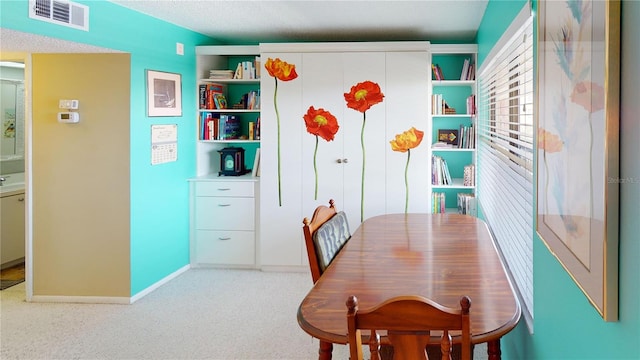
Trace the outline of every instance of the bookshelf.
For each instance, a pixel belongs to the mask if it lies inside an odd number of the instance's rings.
[[[196,99],[197,117],[193,123],[197,127],[196,156],[196,177],[190,179],[190,218],[191,266],[196,267],[258,268],[257,250],[259,215],[259,179],[251,170],[258,164],[255,160],[260,148],[258,124],[260,116],[260,65],[257,61],[260,55],[259,46],[198,46],[196,50]],[[241,162],[238,149],[222,152],[226,148],[244,148],[244,169],[238,169],[234,161]],[[244,174],[236,176],[221,176],[221,163],[224,157],[225,172]],[[240,72],[244,73],[238,78],[233,78]],[[254,131],[249,131],[252,122]]]
[[[260,103],[260,64],[255,61],[260,58],[259,46],[198,46],[196,50],[196,63],[198,94],[198,118],[196,122],[198,138],[196,154],[197,158],[197,176],[203,176],[219,173],[219,150],[226,147],[241,147],[245,149],[245,167],[250,170],[254,165],[255,155],[260,145],[259,133]],[[221,136],[213,136],[213,132],[205,124],[209,118],[217,120],[225,116],[234,117],[239,123],[238,134],[231,139],[225,139]],[[201,98],[201,86],[211,86],[216,84],[220,86],[222,95],[226,101],[226,108],[217,108],[212,104],[203,106]],[[246,69],[244,75],[251,78],[211,78],[213,74],[212,70],[235,76],[238,68],[245,63],[252,64],[254,68],[253,75],[247,76]],[[247,100],[248,94],[255,94],[251,107]],[[253,137],[249,129],[253,122]]]
[[[476,150],[477,136],[475,130],[475,96],[476,92],[475,69],[477,62],[477,44],[431,44],[431,53],[432,69],[431,90],[432,98],[430,119],[431,125],[431,137],[432,177],[431,190],[432,212],[459,212],[461,205],[465,213],[476,215],[475,195],[476,189],[475,178]],[[446,141],[452,143],[445,146]],[[444,139],[442,134],[448,134]]]

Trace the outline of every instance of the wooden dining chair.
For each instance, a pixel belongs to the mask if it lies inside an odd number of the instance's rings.
[[[450,331],[461,330],[461,360],[471,360],[471,340],[469,312],[471,302],[468,296],[461,297],[459,309],[445,307],[435,302],[420,296],[402,296],[389,299],[369,310],[359,311],[357,297],[352,295],[347,300],[348,340],[351,360],[362,360],[363,356],[361,334],[361,330],[371,330],[369,347],[372,359],[380,360],[380,342],[377,330],[387,330],[387,336],[393,348],[393,359],[398,360],[408,360],[429,359],[426,350],[431,338],[430,331],[441,331],[440,347],[443,360],[451,360],[451,338]]]
[[[343,211],[338,212],[335,207],[335,203],[332,198],[329,202],[329,207],[321,205],[316,208],[310,221],[306,216],[303,220],[303,230],[312,278],[315,284],[322,274],[347,241],[351,236],[346,215]]]

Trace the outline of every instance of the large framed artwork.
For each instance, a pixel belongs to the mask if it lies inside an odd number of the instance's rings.
[[[181,75],[176,73],[162,72],[161,71],[147,70],[147,113],[149,117],[170,116],[182,116],[182,111],[181,80]]]
[[[606,321],[618,321],[618,218],[619,168],[620,1],[602,1],[570,0],[565,1],[540,1],[538,15],[538,101],[537,124],[538,143],[537,164],[537,232],[543,241]]]

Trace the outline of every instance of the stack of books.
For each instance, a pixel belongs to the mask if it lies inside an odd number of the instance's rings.
[[[210,70],[209,80],[210,79],[232,79],[234,74],[234,71],[230,70]]]
[[[445,213],[446,209],[446,197],[444,192],[433,192],[432,195],[432,213]]]

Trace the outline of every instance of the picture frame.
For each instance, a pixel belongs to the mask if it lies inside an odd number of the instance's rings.
[[[538,102],[537,121],[537,173],[536,231],[549,250],[558,260],[605,321],[618,321],[618,230],[619,168],[620,1],[540,1],[538,15],[538,85],[536,90]]]
[[[151,70],[146,70],[147,86],[147,116],[154,117],[182,116],[182,101],[181,74]]]
[[[450,145],[457,146],[459,142],[459,130],[457,129],[438,129],[438,142],[446,143],[446,144]]]

